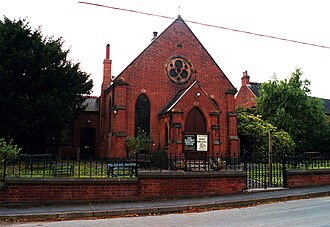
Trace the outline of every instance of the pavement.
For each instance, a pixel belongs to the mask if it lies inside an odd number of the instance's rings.
[[[201,209],[221,209],[231,207],[238,207],[254,205],[264,203],[274,202],[325,196],[330,196],[330,185],[322,186],[290,189],[277,188],[259,189],[249,190],[239,194],[219,196],[214,196],[195,198],[187,198],[149,201],[135,202],[118,202],[78,204],[41,205],[22,206],[12,205],[0,206],[0,220],[17,219],[41,219],[64,218],[76,218],[99,217],[109,217],[129,215],[142,215],[168,213],[191,211]]]

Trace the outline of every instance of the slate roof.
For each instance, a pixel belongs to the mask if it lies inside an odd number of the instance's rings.
[[[324,104],[324,112],[326,115],[330,115],[330,100],[328,99],[322,99]]]
[[[82,104],[86,106],[85,111],[90,112],[100,111],[99,110],[99,101],[97,97],[95,97],[91,96],[87,98]]]
[[[250,84],[245,85],[250,88],[250,89],[254,94],[257,98],[258,97],[260,96],[259,91],[259,87],[261,83],[251,82],[250,83]]]

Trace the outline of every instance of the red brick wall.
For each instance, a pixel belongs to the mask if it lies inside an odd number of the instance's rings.
[[[290,171],[287,171],[286,178],[287,176],[287,187],[291,188],[300,187],[312,186],[321,185],[325,185],[330,184],[330,170],[294,170]]]
[[[22,179],[15,181],[10,181],[6,182],[5,189],[0,192],[0,202],[5,203],[30,203],[39,202],[46,203],[82,201],[125,201],[137,198],[136,191],[137,193],[137,181],[127,180],[120,179],[122,181],[114,180],[102,180],[98,179],[94,181],[92,180],[71,180],[67,179],[59,180],[37,180],[39,179],[23,180]]]
[[[245,172],[223,173],[215,173],[210,173],[145,173],[141,173],[138,179],[79,179],[45,179],[9,180],[6,182],[5,189],[0,190],[0,203],[55,203],[101,201],[133,201],[160,198],[181,197],[189,197],[209,195],[221,195],[241,192],[246,188],[245,181],[246,177]]]
[[[235,134],[237,125],[235,120],[229,121],[228,116],[228,112],[234,112],[235,103],[234,96],[236,90],[226,76],[185,23],[178,20],[171,25],[154,41],[114,80],[114,84],[110,89],[115,92],[113,104],[122,107],[113,119],[113,137],[116,137],[116,133],[125,134],[129,136],[134,136],[135,116],[135,104],[138,97],[143,93],[150,99],[150,130],[154,143],[153,150],[162,149],[161,142],[165,138],[160,138],[160,127],[163,127],[161,120],[158,116],[158,112],[168,103],[177,92],[188,87],[193,83],[194,79],[198,80],[203,88],[215,101],[221,110],[219,127],[220,127],[219,139],[221,142],[218,149],[221,152],[228,152],[233,149],[236,154],[238,149],[238,141],[229,141],[229,136],[238,136],[236,135],[229,135],[228,124],[232,129]],[[170,58],[178,55],[187,58],[192,64],[197,73],[193,73],[190,80],[187,84],[176,84],[171,81],[166,74],[165,67]],[[210,100],[201,96],[198,105],[206,118],[208,127],[208,132],[211,133],[211,124],[210,113],[215,110],[209,106]],[[126,152],[123,139],[119,137],[119,144],[112,143],[112,147],[108,149],[107,155],[115,156],[114,153],[118,156],[125,156]],[[187,97],[180,103],[183,108],[182,123],[191,109],[196,103],[195,96],[191,93],[191,97]],[[178,149],[175,151],[180,151],[180,145],[174,144],[168,147]],[[111,92],[103,95],[111,96]],[[118,138],[111,138],[112,142]],[[182,130],[184,129],[184,125],[182,125]],[[229,90],[235,92],[227,92]]]
[[[241,192],[246,188],[246,178],[245,174],[234,172],[236,173],[225,175],[227,174],[222,174],[212,172],[208,173],[196,173],[186,174],[178,173],[177,175],[169,174],[156,175],[152,174],[148,175],[148,174],[139,177],[139,186],[142,193],[143,191],[143,198],[155,198],[159,197],[163,198],[176,197],[188,197],[210,195],[219,195],[236,193]]]

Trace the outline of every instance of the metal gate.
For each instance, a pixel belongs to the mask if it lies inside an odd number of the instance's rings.
[[[248,189],[255,188],[264,188],[279,187],[283,187],[283,182],[284,182],[283,178],[284,174],[283,173],[285,169],[284,166],[283,162],[279,161],[280,162],[272,162],[268,160],[271,160],[267,158],[263,158],[262,160],[249,161],[245,162],[245,169],[247,173],[247,180],[246,184]]]

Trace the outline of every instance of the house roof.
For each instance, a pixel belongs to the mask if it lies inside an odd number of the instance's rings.
[[[324,104],[324,113],[328,115],[330,115],[330,100],[328,99],[322,99],[322,100]]]
[[[91,112],[99,111],[99,101],[97,97],[91,96],[89,97],[87,97],[85,101],[83,103],[84,107],[85,105],[86,107],[84,111]]]
[[[260,96],[259,91],[259,87],[261,83],[251,82],[250,83],[246,85],[253,93],[256,97],[259,97]]]

